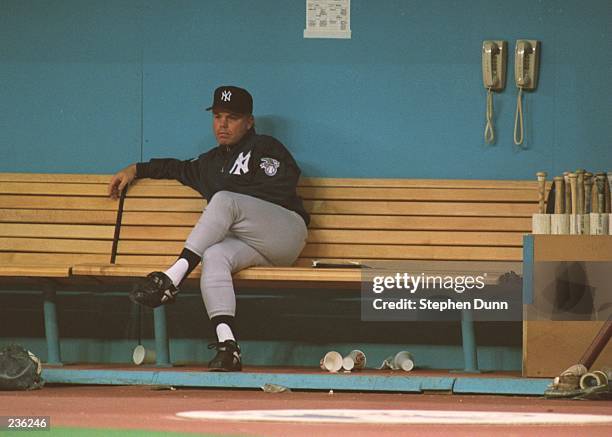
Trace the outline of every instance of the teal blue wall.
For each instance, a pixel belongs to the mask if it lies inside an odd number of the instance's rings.
[[[352,1],[352,40],[304,40],[305,0],[132,1],[124,0],[1,0],[0,11],[0,171],[112,172],[127,163],[156,156],[194,157],[214,144],[207,107],[213,88],[222,83],[240,84],[253,91],[259,131],[275,135],[292,149],[306,174],[315,176],[366,177],[531,178],[540,168],[554,173],[583,166],[593,170],[609,170],[612,165],[612,106],[610,78],[612,71],[612,39],[608,31],[612,18],[612,3],[608,0],[470,0],[410,0]],[[510,56],[508,88],[495,97],[497,145],[485,147],[483,139],[485,96],[481,77],[480,50],[483,39],[508,39],[511,51],[517,38],[542,40],[540,80],[537,92],[525,96],[526,148],[514,147],[512,136],[516,93]]]

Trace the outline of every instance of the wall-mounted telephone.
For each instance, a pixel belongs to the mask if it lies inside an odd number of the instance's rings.
[[[487,93],[486,118],[487,121],[484,134],[485,142],[491,145],[495,140],[495,134],[493,124],[493,91],[501,91],[505,88],[506,78],[507,50],[507,42],[499,40],[487,40],[483,42],[482,51],[482,63],[483,83]]]
[[[485,88],[495,91],[501,91],[505,88],[506,76],[507,50],[507,41],[491,40],[483,41],[482,54],[482,61],[483,83]]]
[[[515,79],[517,87],[521,88],[524,90],[535,90],[537,84],[538,74],[540,45],[539,41],[533,40],[519,40],[516,42],[515,53]]]
[[[515,48],[515,81],[518,88],[517,104],[515,118],[514,143],[520,146],[523,142],[523,136],[524,132],[523,125],[522,96],[523,90],[534,91],[537,85],[540,50],[540,42],[536,40],[517,40]]]

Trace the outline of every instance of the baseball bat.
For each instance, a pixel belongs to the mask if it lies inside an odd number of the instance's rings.
[[[584,171],[583,169],[579,169],[575,171],[577,178],[577,214],[584,214]]]
[[[564,214],[564,204],[563,206],[564,198],[564,180],[562,176],[555,176],[554,179],[555,191],[555,195],[554,214]]]
[[[565,191],[564,208],[565,214],[570,214],[572,213],[571,209],[570,200],[570,193],[571,193],[569,181],[569,172],[564,172],[563,174]]]
[[[592,200],[593,178],[593,174],[587,171],[584,176],[585,194],[585,214],[589,214],[592,210]]]
[[[539,213],[544,215],[545,211],[545,202],[544,198],[545,192],[545,187],[547,172],[539,172],[536,174],[538,182],[538,197]]]
[[[608,319],[600,329],[600,330],[595,337],[592,342],[584,353],[579,362],[589,369],[593,364],[607,344],[609,340],[612,335],[612,320]]]
[[[612,212],[612,199],[610,196],[610,191],[612,191],[612,171],[608,171],[608,183],[604,185],[606,185],[606,209],[603,211],[608,213]]]
[[[597,208],[597,213],[604,213],[605,209],[605,193],[606,173],[596,173],[596,186],[598,203]]]
[[[569,177],[570,186],[571,192],[571,213],[575,215],[576,213],[577,215],[576,202],[577,202],[576,185],[577,184],[576,177],[577,177],[575,173],[569,173],[568,177]]]

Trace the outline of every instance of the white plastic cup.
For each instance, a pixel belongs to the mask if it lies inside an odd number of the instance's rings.
[[[326,370],[332,373],[336,373],[342,368],[343,364],[343,358],[341,354],[335,351],[331,351],[326,353],[324,357],[320,361],[320,366],[322,370]]]
[[[609,214],[597,213],[590,213],[590,235],[608,235],[609,231]]]
[[[596,370],[592,372],[592,373],[598,376],[601,384],[599,385],[609,385],[609,376],[607,372],[600,370]]]
[[[570,226],[570,219],[568,214],[551,214],[551,234],[558,235],[565,235],[569,234]]]
[[[413,358],[410,352],[406,351],[400,351],[394,356],[393,361],[393,367],[406,371],[411,371],[414,367],[414,363]]]
[[[343,358],[343,368],[346,370],[360,370],[365,368],[366,362],[366,357],[364,352],[360,350],[352,350],[347,356]]]
[[[133,360],[134,364],[138,365],[147,364],[154,364],[156,361],[156,351],[151,349],[147,349],[142,345],[138,345],[134,348],[133,355]]]
[[[582,375],[580,378],[579,384],[582,389],[586,389],[602,385],[607,385],[607,378],[604,383],[602,376],[597,373],[593,372],[589,372]]]
[[[343,359],[342,364],[342,368],[347,371],[352,371],[355,367],[355,363],[352,357],[348,356],[345,356]]]
[[[585,214],[572,214],[570,217],[570,234],[575,235],[588,235],[590,227],[590,219],[589,215]]]
[[[561,375],[568,375],[581,376],[589,371],[588,370],[583,364],[576,364],[572,366],[571,366],[561,373]]]
[[[532,219],[532,234],[551,234],[551,214],[542,214],[536,213],[538,214],[533,214]]]

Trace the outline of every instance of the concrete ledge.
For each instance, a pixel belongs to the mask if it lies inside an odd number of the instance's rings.
[[[448,377],[381,375],[291,373],[264,373],[253,372],[222,373],[202,371],[143,370],[73,369],[57,368],[45,368],[42,375],[47,383],[102,385],[164,385],[180,387],[259,389],[266,384],[274,384],[284,386],[294,390],[326,390],[367,391],[421,393],[425,391],[439,391],[457,393],[502,394],[523,395],[542,395],[552,380],[547,379],[471,377]]]

